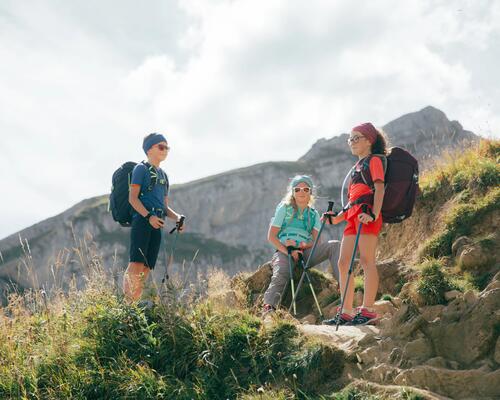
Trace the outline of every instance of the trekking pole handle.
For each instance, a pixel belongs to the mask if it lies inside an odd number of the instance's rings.
[[[181,215],[179,219],[176,223],[176,226],[168,233],[171,234],[177,230],[178,230],[183,226],[185,218],[187,218],[183,215]]]
[[[297,250],[301,250],[301,249],[294,246],[287,246],[286,249],[287,249],[287,253],[290,254],[294,251]]]
[[[367,214],[374,219],[372,220],[375,221],[375,216],[372,211],[367,204],[362,204],[362,208],[361,206],[362,212]]]
[[[334,203],[334,201],[328,201],[328,205],[327,212],[329,212],[333,211]],[[332,224],[331,215],[328,215],[328,220],[330,224]]]

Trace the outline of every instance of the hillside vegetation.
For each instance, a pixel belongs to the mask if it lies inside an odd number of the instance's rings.
[[[87,271],[86,286],[78,290],[73,283],[67,292],[55,289],[49,293],[28,290],[23,293],[11,294],[8,305],[0,310],[0,399],[293,399],[425,399],[416,390],[402,386],[387,386],[384,390],[361,384],[339,385],[339,379],[353,360],[336,347],[300,333],[296,321],[285,313],[279,314],[271,327],[264,326],[257,314],[259,304],[241,277],[231,280],[219,272],[212,272],[204,289],[181,299],[182,283],[171,283],[166,291],[152,289],[150,295],[157,305],[151,309],[126,304],[96,255],[91,254],[81,257],[83,271]],[[404,223],[387,228],[379,253],[386,258],[391,257],[409,264],[417,279],[401,283],[397,291],[405,304],[399,311],[406,323],[419,314],[418,307],[441,305],[442,309],[449,301],[445,294],[453,289],[478,293],[486,287],[498,271],[500,178],[500,141],[484,141],[460,155],[447,155],[437,167],[422,176],[420,196],[413,217]],[[490,321],[495,330],[483,352],[488,352],[498,339],[500,325]],[[400,338],[423,342],[422,338],[409,337],[413,331]],[[463,366],[472,368],[474,361],[463,360]],[[438,329],[446,329],[445,321],[434,329],[440,336]]]

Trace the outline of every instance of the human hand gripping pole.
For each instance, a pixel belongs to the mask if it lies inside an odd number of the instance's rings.
[[[162,280],[162,285],[166,282],[164,281],[169,279],[168,270],[169,266],[172,264],[177,241],[179,232],[182,228],[184,221],[186,217],[182,214],[177,222],[176,221],[176,225],[170,232],[169,230],[169,234],[173,234],[177,230],[174,240],[172,247],[172,248],[168,262],[165,267],[165,272],[164,276]],[[167,258],[166,243],[165,241],[164,249],[165,255],[165,259]]]
[[[324,218],[317,236],[315,240],[309,256],[305,264],[304,269],[299,282],[296,289],[295,294],[292,299],[292,302],[288,310],[290,313],[292,307],[295,303],[298,293],[306,276],[309,278],[307,274],[307,270],[311,261],[317,246],[320,237],[326,223],[326,218]],[[328,207],[327,212],[333,211],[334,201],[328,201]],[[321,316],[322,314],[316,299],[315,300],[317,305]],[[326,215],[330,222],[331,224],[331,215]],[[316,297],[314,291],[313,292],[313,296]],[[296,314],[294,307],[294,312],[296,316]]]

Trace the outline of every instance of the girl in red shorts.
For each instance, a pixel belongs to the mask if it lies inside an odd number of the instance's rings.
[[[323,322],[327,324],[337,324],[337,318],[340,325],[357,325],[374,323],[377,317],[372,307],[375,301],[379,282],[379,278],[376,266],[376,251],[379,233],[382,227],[382,218],[381,211],[384,194],[384,168],[382,159],[373,154],[385,155],[387,144],[385,136],[370,123],[365,123],[353,128],[348,141],[352,154],[359,158],[352,171],[348,192],[349,207],[334,218],[332,222],[336,224],[342,221],[347,221],[343,236],[338,264],[340,279],[340,286],[342,295],[347,281],[348,271],[355,243],[355,239],[360,222],[363,225],[359,240],[360,263],[364,271],[364,291],[363,306],[353,309],[354,287],[353,276],[351,276],[344,303],[343,313],[338,312],[335,318]],[[368,214],[362,211],[362,204],[368,204]],[[369,179],[367,179],[369,173],[374,187],[368,186]]]

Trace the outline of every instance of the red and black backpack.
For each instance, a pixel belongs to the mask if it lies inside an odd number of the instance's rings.
[[[398,147],[393,147],[387,156],[377,154],[373,154],[365,158],[352,169],[351,178],[351,183],[357,183],[362,182],[371,188],[372,193],[361,197],[349,205],[364,204],[362,203],[373,205],[374,191],[374,183],[371,176],[369,166],[371,158],[375,156],[380,158],[384,167],[385,177],[385,193],[381,212],[384,223],[399,223],[411,216],[419,188],[418,183],[418,174],[419,176],[418,162],[410,153],[403,149]]]

